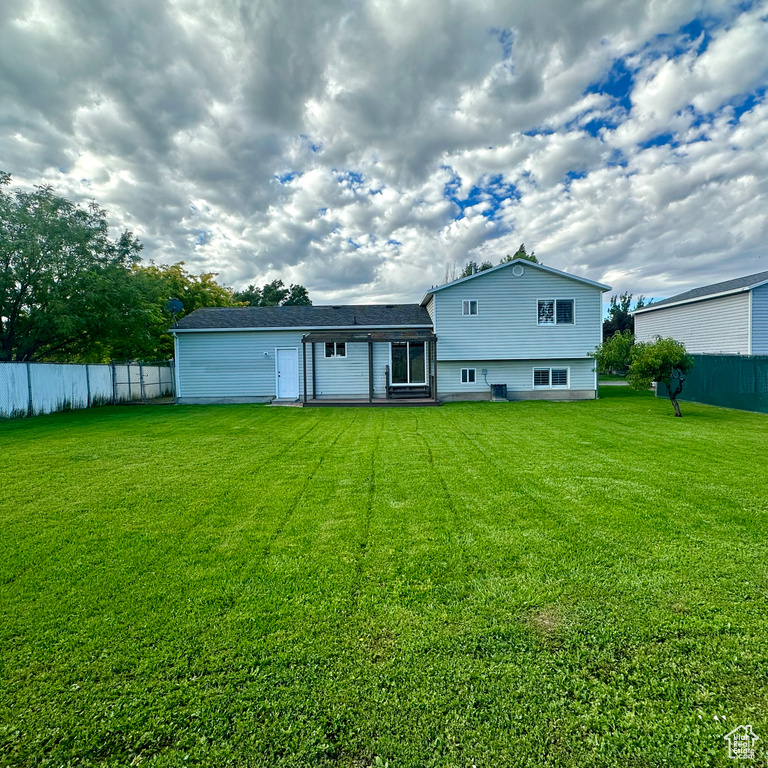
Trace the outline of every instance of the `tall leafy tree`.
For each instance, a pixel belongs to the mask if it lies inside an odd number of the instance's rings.
[[[234,300],[243,304],[256,307],[277,306],[307,306],[313,304],[306,289],[303,285],[293,284],[286,288],[282,280],[276,279],[260,287],[250,284],[244,290],[235,292],[233,296]]]
[[[500,260],[500,263],[507,263],[515,259],[524,259],[536,263],[540,263],[532,250],[530,254],[527,253],[524,243],[521,243],[517,251],[512,255],[507,254],[505,257]]]
[[[51,186],[38,186],[31,192],[10,189],[11,176],[0,171],[0,360],[24,361],[68,358],[94,349],[107,337],[142,319],[147,309],[135,303],[135,288],[130,282],[131,268],[138,262],[141,246],[129,231],[122,232],[115,240],[110,237],[105,212],[94,203],[83,208],[55,194]]]
[[[611,338],[617,333],[623,333],[627,331],[634,335],[634,318],[631,313],[633,294],[626,292],[619,295],[613,295],[611,298],[607,317],[603,322],[603,340],[605,341]],[[642,308],[645,304],[645,299],[641,294],[638,298],[635,304],[635,309]]]
[[[135,265],[131,276],[138,303],[142,301],[146,309],[143,323],[134,323],[123,336],[108,339],[105,344],[109,351],[109,356],[118,359],[140,359],[149,360],[166,359],[173,355],[173,341],[169,330],[173,319],[167,303],[172,299],[180,300],[184,308],[176,316],[176,320],[202,307],[225,307],[238,306],[231,289],[218,283],[216,273],[210,272],[198,275],[187,271],[183,261],[172,265]]]
[[[479,272],[484,271],[493,267],[493,263],[489,261],[485,261],[479,264],[473,260],[469,260],[465,265],[459,276],[462,278],[470,276]]]

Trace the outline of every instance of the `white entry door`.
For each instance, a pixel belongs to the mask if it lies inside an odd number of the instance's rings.
[[[277,349],[276,359],[277,373],[277,399],[297,399],[299,395],[298,356],[298,350],[294,349]]]

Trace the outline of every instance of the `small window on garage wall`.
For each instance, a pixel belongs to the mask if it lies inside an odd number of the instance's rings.
[[[325,342],[325,358],[342,357],[340,358],[346,357],[346,342]]]
[[[461,368],[461,383],[476,383],[476,368]]]

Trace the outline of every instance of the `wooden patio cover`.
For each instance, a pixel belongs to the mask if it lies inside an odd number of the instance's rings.
[[[315,343],[335,342],[354,343],[368,343],[369,402],[373,401],[373,342],[410,341],[434,342],[434,358],[436,362],[436,348],[437,336],[430,329],[374,330],[333,330],[309,332],[302,337],[303,361],[303,401],[307,403],[307,343],[312,344],[312,395],[314,400],[316,395],[315,364]]]

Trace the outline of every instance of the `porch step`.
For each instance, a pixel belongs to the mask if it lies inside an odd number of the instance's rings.
[[[429,386],[408,386],[406,387],[391,387],[389,395],[389,399],[405,399],[430,398],[430,390]]]

